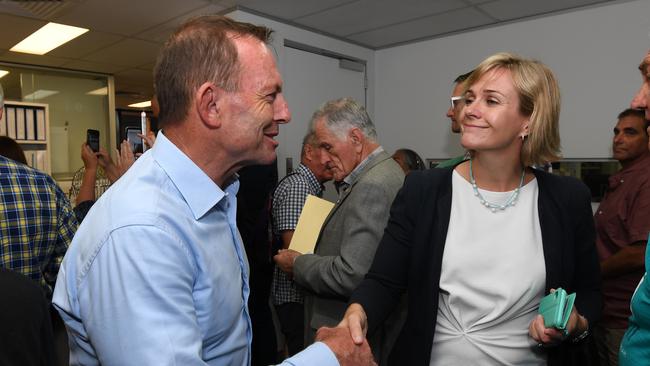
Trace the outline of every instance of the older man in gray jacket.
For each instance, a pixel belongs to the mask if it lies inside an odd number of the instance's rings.
[[[319,146],[323,151],[322,157],[333,171],[334,179],[339,185],[339,198],[321,230],[314,254],[301,254],[291,250],[282,251],[274,258],[282,270],[292,274],[295,281],[306,290],[305,308],[306,344],[311,343],[316,330],[321,326],[336,326],[344,314],[349,296],[368,271],[389,216],[389,210],[393,200],[403,183],[404,175],[400,167],[383,149],[378,142],[375,128],[365,109],[352,99],[346,98],[328,102],[315,112],[310,123],[310,131],[315,133]],[[378,355],[377,350],[373,348],[373,354]]]

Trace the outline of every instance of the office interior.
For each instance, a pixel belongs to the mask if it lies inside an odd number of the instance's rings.
[[[445,116],[454,77],[468,71],[491,53],[506,51],[541,60],[556,73],[562,92],[562,111],[560,119],[563,161],[553,166],[558,174],[574,175],[586,179],[597,202],[608,176],[620,167],[611,157],[612,128],[619,112],[626,108],[639,81],[637,66],[650,36],[650,3],[646,0],[568,0],[564,1],[512,0],[379,1],[367,0],[292,1],[284,0],[189,0],[137,1],[68,0],[52,2],[0,1],[0,22],[4,30],[0,36],[0,69],[10,72],[1,78],[6,100],[48,106],[48,135],[45,143],[35,148],[47,151],[48,171],[67,193],[71,189],[75,173],[83,166],[79,153],[88,128],[100,131],[100,144],[113,155],[124,133],[119,114],[151,113],[150,107],[134,108],[127,105],[148,100],[153,96],[152,73],[158,50],[175,27],[192,16],[219,13],[238,20],[267,25],[275,30],[272,45],[285,83],[284,90],[294,118],[280,129],[278,155],[279,177],[283,176],[299,162],[300,145],[312,112],[324,101],[350,95],[365,105],[376,125],[380,141],[388,152],[407,146],[432,163],[464,153]],[[50,21],[90,29],[85,34],[43,55],[32,55],[10,51],[11,46]]]

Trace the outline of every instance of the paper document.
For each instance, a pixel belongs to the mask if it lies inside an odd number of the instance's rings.
[[[334,203],[328,201],[312,195],[308,195],[304,205],[291,241],[289,248],[303,254],[313,253],[321,228],[330,212],[334,206]]]

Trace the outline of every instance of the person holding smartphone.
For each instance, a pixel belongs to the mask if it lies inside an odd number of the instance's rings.
[[[97,143],[95,145],[91,139],[83,143],[81,147],[81,157],[84,164],[84,171],[78,193],[76,197],[74,211],[78,221],[82,222],[88,212],[95,202],[97,198],[95,192],[98,170],[99,166],[104,170],[106,177],[112,184],[124,174],[131,166],[135,160],[134,155],[129,143],[126,140],[121,143],[119,150],[116,150],[117,162],[113,161],[107,151],[99,146],[97,134]],[[97,151],[92,148],[96,147]]]

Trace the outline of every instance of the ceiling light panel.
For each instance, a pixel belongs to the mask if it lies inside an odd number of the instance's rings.
[[[130,107],[137,108],[144,108],[151,107],[151,101],[146,101],[144,102],[143,102],[131,104],[127,105]]]
[[[43,55],[52,50],[89,31],[88,29],[50,22],[11,48],[10,51],[40,55]]]

